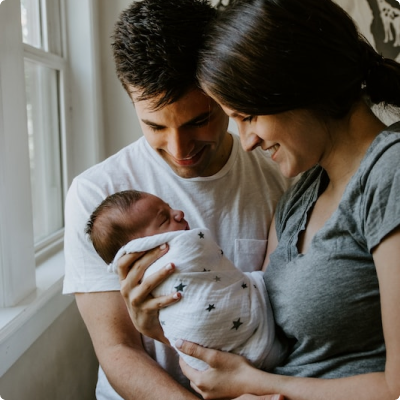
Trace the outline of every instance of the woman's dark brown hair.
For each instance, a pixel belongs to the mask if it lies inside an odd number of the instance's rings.
[[[313,110],[319,114],[334,118],[340,118],[346,115],[356,101],[366,94],[373,103],[382,103],[400,106],[400,64],[378,54],[358,31],[353,21],[345,11],[331,0],[235,0],[218,18],[209,30],[204,49],[202,50],[198,70],[198,77],[203,88],[218,99],[225,106],[245,114],[258,115],[274,114],[300,108]]]

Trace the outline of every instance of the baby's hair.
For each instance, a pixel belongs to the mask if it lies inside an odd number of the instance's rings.
[[[146,193],[134,190],[125,190],[113,194],[105,198],[92,213],[86,225],[85,233],[88,235],[96,251],[107,264],[111,263],[119,249],[133,239],[137,227],[133,225],[132,218],[127,218],[127,213],[132,211],[132,206],[140,199],[144,197]]]

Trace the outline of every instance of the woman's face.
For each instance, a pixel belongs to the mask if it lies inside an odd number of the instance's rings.
[[[295,110],[273,115],[250,116],[242,114],[223,106],[224,111],[237,123],[239,131],[242,146],[245,151],[251,151],[260,146],[265,151],[269,153],[273,161],[278,163],[282,174],[287,177],[294,177],[312,167],[323,160],[326,153],[332,146],[329,134],[325,124],[311,113],[306,110]]]

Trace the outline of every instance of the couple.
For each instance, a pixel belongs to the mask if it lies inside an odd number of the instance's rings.
[[[399,396],[400,356],[400,241],[399,124],[387,128],[369,109],[370,102],[400,106],[400,65],[381,57],[360,36],[350,18],[330,0],[238,0],[219,15],[203,0],[146,0],[133,3],[121,16],[115,27],[113,48],[118,76],[135,106],[144,137],[75,179],[67,195],[65,252],[66,260],[65,293],[73,293],[91,336],[101,366],[97,390],[97,399],[197,399],[179,368],[177,354],[167,345],[157,318],[159,309],[179,301],[173,293],[155,300],[148,294],[175,270],[164,269],[139,284],[145,269],[169,247],[125,256],[119,264],[119,279],[106,272],[106,267],[85,236],[85,225],[94,208],[110,193],[135,188],[155,194],[177,208],[184,209],[192,228],[207,225],[227,257],[239,268],[248,271],[262,267],[268,234],[267,268],[264,277],[279,334],[290,345],[286,360],[269,372],[257,370],[240,357],[179,341],[180,350],[205,361],[212,367],[201,373],[180,362],[183,372],[191,380],[191,388],[206,398],[271,399],[275,393],[289,399],[355,398],[392,400]],[[236,137],[227,133],[227,114],[238,123],[243,153]],[[302,176],[282,197],[289,184],[284,177]]]

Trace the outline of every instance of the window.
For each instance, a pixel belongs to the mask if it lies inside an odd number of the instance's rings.
[[[0,306],[14,305],[36,288],[35,269],[37,255],[47,251],[52,246],[59,245],[62,239],[63,217],[64,182],[63,160],[65,137],[65,112],[66,60],[63,56],[61,6],[60,0],[23,0],[3,2],[0,7],[0,67],[0,168],[0,215],[0,281],[1,291]]]
[[[61,124],[63,111],[62,106],[65,102],[63,98],[65,91],[65,68],[66,64],[61,43],[62,31],[59,2],[46,0],[21,0],[21,23],[24,46],[24,60],[27,114],[28,144],[29,153],[33,219],[33,230],[35,247],[47,245],[55,235],[59,234],[63,227],[63,194],[62,147],[64,130]]]
[[[64,201],[67,189],[73,177],[99,160],[99,140],[102,136],[99,121],[98,64],[95,51],[96,45],[95,0],[7,0],[0,3],[0,308],[15,305],[38,288],[36,267],[52,254],[62,250]]]
[[[63,258],[63,202],[72,178],[101,159],[101,142],[102,136],[99,57],[98,53],[97,0],[5,0],[0,2],[0,361],[0,377],[65,309],[74,299],[60,295],[64,271]]]

